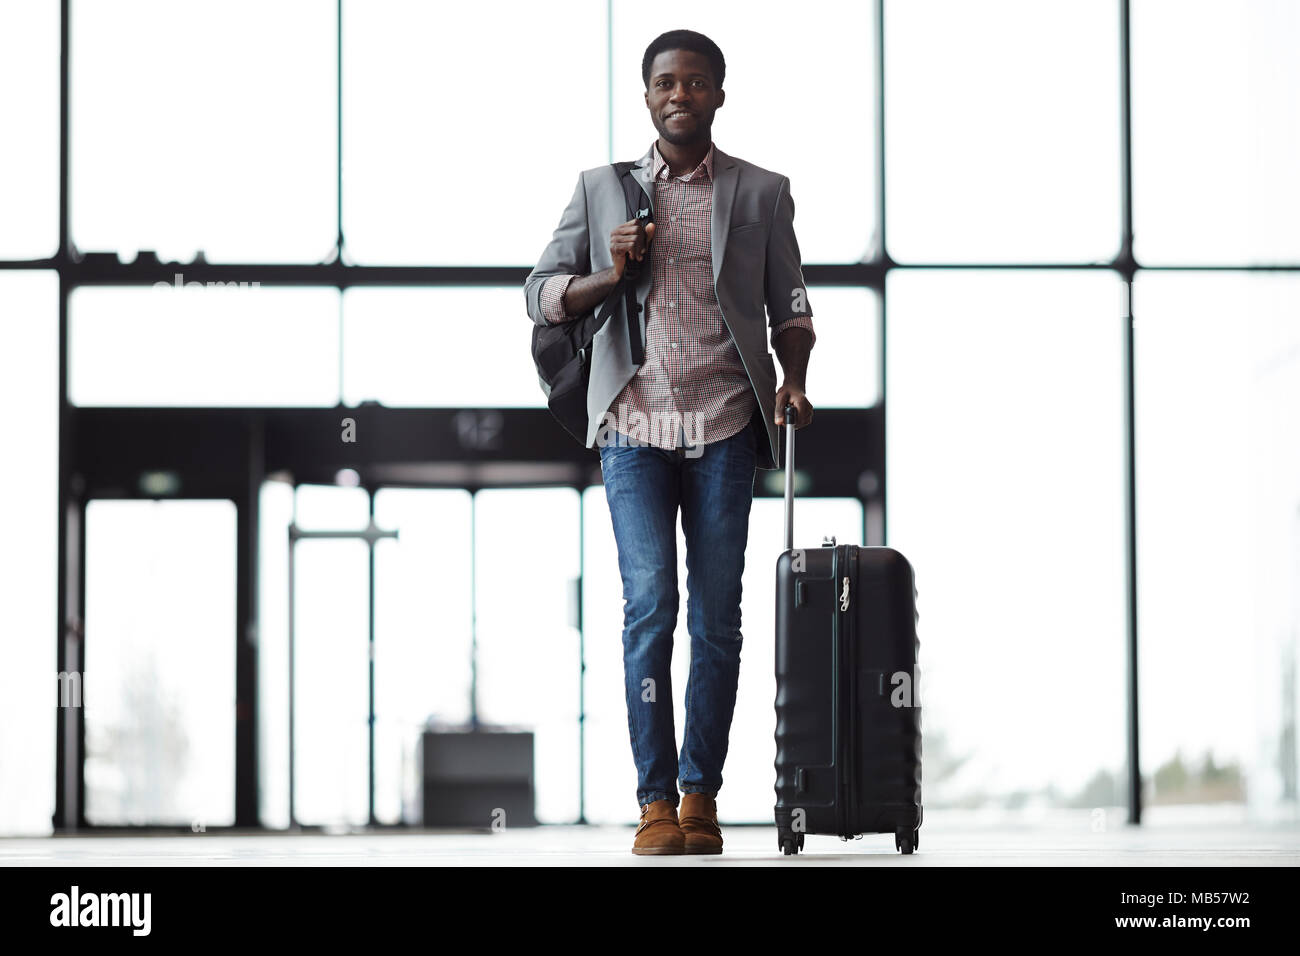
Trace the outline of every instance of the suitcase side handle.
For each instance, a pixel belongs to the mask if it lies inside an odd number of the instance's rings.
[[[795,420],[796,412],[793,404],[787,403],[784,408],[783,415],[786,427],[786,448],[784,506],[785,547],[787,551],[793,549],[793,493],[794,471],[793,464],[795,440]]]

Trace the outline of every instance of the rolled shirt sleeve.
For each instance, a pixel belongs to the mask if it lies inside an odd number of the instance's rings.
[[[812,315],[797,315],[792,317],[772,328],[770,340],[773,347],[777,336],[788,329],[797,328],[803,328],[808,330],[812,336],[810,346],[816,343],[816,335],[812,321]]]
[[[573,317],[566,315],[564,304],[564,296],[570,283],[576,276],[572,274],[559,274],[547,278],[543,284],[540,293],[540,302],[543,315],[547,322],[554,324],[562,323]]]

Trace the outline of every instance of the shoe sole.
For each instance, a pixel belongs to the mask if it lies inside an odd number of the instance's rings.
[[[631,852],[636,855],[681,855],[686,852],[683,848],[677,847],[634,847]]]
[[[687,847],[684,853],[694,855],[720,855],[723,851],[723,847]]]

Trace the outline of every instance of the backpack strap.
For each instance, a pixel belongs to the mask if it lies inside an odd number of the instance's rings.
[[[645,360],[644,345],[639,319],[641,308],[636,296],[636,281],[640,276],[643,263],[629,260],[626,265],[621,283],[625,300],[625,309],[632,362],[636,366],[642,366]],[[654,221],[650,200],[631,172],[636,167],[634,162],[620,162],[612,164],[620,180],[624,193],[628,220],[639,219],[648,224]]]
[[[631,161],[612,164],[620,180],[623,187],[629,219],[643,219],[647,224],[653,222],[653,214],[649,198],[642,187],[630,173],[636,166]]]

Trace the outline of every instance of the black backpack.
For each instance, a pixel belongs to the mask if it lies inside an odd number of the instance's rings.
[[[629,260],[622,277],[600,306],[574,319],[544,326],[534,324],[532,335],[532,354],[542,389],[547,396],[548,407],[558,422],[585,447],[588,427],[587,396],[594,337],[622,303],[631,345],[632,365],[639,366],[644,363],[644,342],[641,335],[639,317],[641,309],[636,297],[636,283],[642,268],[648,267],[649,259]],[[646,194],[630,172],[636,164],[630,162],[619,162],[612,165],[623,187],[629,220],[640,219],[647,223],[654,221]]]

